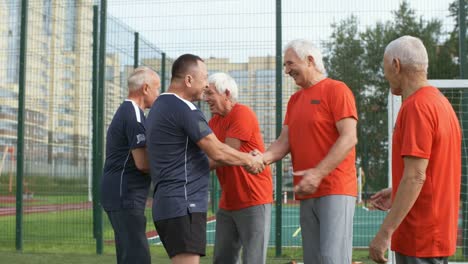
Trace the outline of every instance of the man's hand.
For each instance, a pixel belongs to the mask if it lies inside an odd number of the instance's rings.
[[[317,169],[313,168],[311,169],[301,171],[293,172],[293,175],[299,176],[303,176],[303,178],[299,183],[299,184],[295,186],[294,190],[297,195],[302,196],[312,194],[316,192],[320,184],[323,177],[322,173]]]
[[[263,161],[263,156],[261,152],[256,149],[254,150],[253,150],[248,154],[251,156],[251,160],[252,160],[249,166],[244,166],[244,167],[249,173],[253,174],[257,174],[263,171],[265,167],[265,165]]]
[[[391,188],[387,188],[381,190],[372,196],[371,195],[370,201],[373,207],[379,210],[386,211],[388,211],[391,207],[392,203],[391,198],[392,190]]]
[[[374,261],[378,263],[385,263],[388,261],[385,257],[385,253],[390,244],[390,239],[391,235],[390,234],[386,234],[380,230],[371,242],[369,246],[369,257]]]

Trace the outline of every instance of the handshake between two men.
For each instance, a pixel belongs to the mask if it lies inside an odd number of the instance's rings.
[[[244,166],[243,166],[248,172],[252,174],[256,174],[260,173],[265,169],[266,163],[263,159],[263,155],[259,150],[255,149],[249,152],[250,159],[250,163]]]

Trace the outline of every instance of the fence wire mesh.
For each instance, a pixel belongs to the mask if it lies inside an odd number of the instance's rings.
[[[258,118],[266,147],[277,138],[275,109],[281,108],[283,121],[288,99],[297,89],[292,79],[287,75],[276,76],[276,44],[282,47],[292,39],[305,38],[312,40],[322,50],[328,76],[344,81],[354,91],[359,114],[357,160],[362,185],[355,215],[353,244],[355,248],[366,248],[378,229],[385,213],[366,210],[369,195],[388,185],[387,86],[382,70],[382,57],[385,46],[394,38],[407,34],[419,36],[427,46],[430,62],[428,77],[432,79],[460,79],[458,49],[458,1],[419,0],[410,2],[395,0],[382,2],[355,0],[348,1],[330,0],[319,4],[301,0],[283,1],[280,26],[276,24],[277,1],[224,0],[220,1],[200,0],[108,0],[106,55],[105,86],[104,127],[108,126],[116,109],[127,95],[126,78],[136,65],[147,65],[163,76],[164,90],[168,87],[172,62],[181,54],[192,53],[204,58],[210,74],[221,71],[230,74],[239,86],[239,101],[253,109]],[[90,248],[94,245],[92,207],[92,101],[93,44],[93,13],[94,0],[29,0],[27,44],[24,179],[24,239],[26,248],[39,248],[44,251],[56,245],[73,245],[66,250],[73,251],[78,247]],[[2,0],[0,4],[0,38],[0,122],[0,247],[14,248],[15,226],[16,161],[21,2],[13,0]],[[302,254],[297,201],[293,201],[291,160],[288,155],[283,161],[281,178],[273,165],[273,187],[280,180],[279,195],[282,209],[281,240],[282,258],[301,259]],[[210,200],[215,213],[220,190],[217,181],[212,180]],[[278,241],[274,209],[270,239],[271,251],[278,253],[274,246]],[[112,241],[113,233],[105,217],[104,241]],[[468,255],[468,236],[459,238],[459,249]],[[279,84],[282,91],[282,105],[277,105],[276,88]],[[209,109],[202,101],[198,106],[210,117]],[[148,231],[154,230],[148,210]],[[282,34],[281,42],[277,43],[277,32]],[[454,260],[463,260],[462,254],[458,253]],[[467,194],[466,183],[461,191]],[[111,244],[105,243],[105,248],[113,248]]]

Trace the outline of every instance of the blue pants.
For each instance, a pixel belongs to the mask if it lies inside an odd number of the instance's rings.
[[[107,211],[108,216],[114,230],[116,250],[117,260],[117,264],[131,264],[135,263],[144,264],[151,264],[151,261],[148,242],[146,235],[146,218],[144,214],[144,209],[123,209],[116,211]]]

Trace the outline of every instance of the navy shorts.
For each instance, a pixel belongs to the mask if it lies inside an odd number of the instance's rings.
[[[197,254],[201,256],[206,256],[206,213],[192,213],[185,216],[161,220],[155,222],[156,229],[166,251],[170,258],[171,258],[179,254],[188,253]]]

